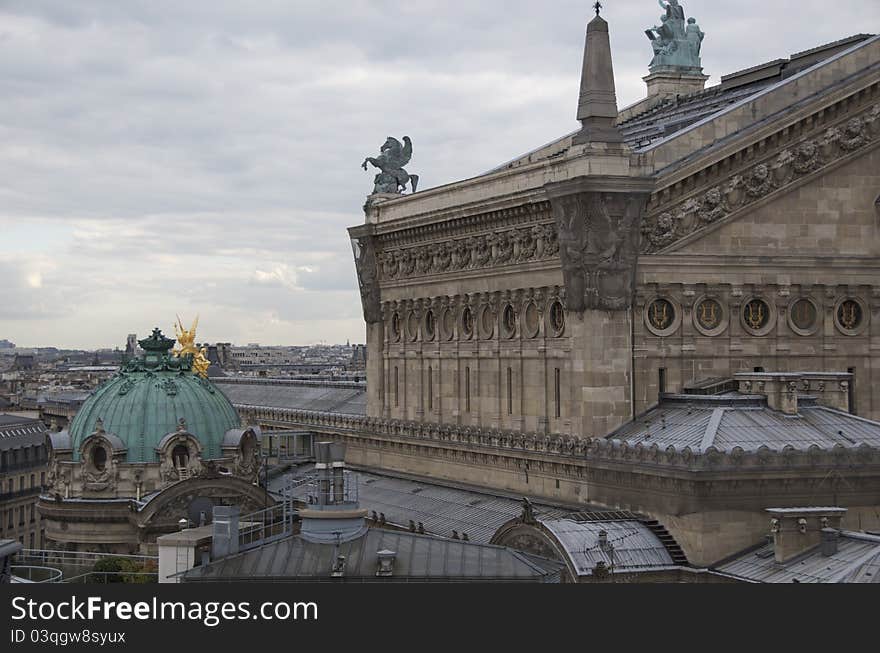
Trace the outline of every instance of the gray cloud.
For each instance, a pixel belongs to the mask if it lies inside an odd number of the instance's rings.
[[[202,312],[200,337],[215,340],[282,342],[364,339],[346,227],[362,221],[361,207],[373,177],[358,167],[390,135],[412,135],[416,151],[411,167],[428,187],[474,176],[573,129],[588,2],[564,0],[549,3],[491,0],[471,2],[347,0],[341,8],[322,1],[90,0],[6,0],[0,4],[0,220],[17,254],[4,253],[0,266],[0,335],[24,344],[107,345],[121,343],[126,333],[171,321],[175,312]],[[797,4],[743,0],[733,5],[693,0],[684,3],[707,33],[703,66],[714,77],[873,28],[880,22],[880,6],[872,0],[840,0],[830,12],[826,2],[807,0]],[[641,98],[651,50],[642,32],[661,12],[654,0],[607,3],[620,106]],[[41,269],[40,286],[33,286],[35,266]]]

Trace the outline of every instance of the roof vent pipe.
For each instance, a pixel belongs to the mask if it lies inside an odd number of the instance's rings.
[[[824,557],[830,557],[837,554],[839,546],[839,531],[832,528],[823,528],[821,535],[821,552]]]

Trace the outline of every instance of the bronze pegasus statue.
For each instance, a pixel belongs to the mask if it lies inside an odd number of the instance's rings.
[[[380,173],[375,176],[373,194],[382,193],[399,194],[406,190],[407,184],[411,182],[413,194],[417,191],[419,176],[409,174],[403,167],[410,162],[412,154],[412,142],[408,136],[403,136],[403,144],[395,138],[389,137],[381,148],[379,156],[375,158],[367,157],[361,166],[366,171],[368,163],[379,169]]]

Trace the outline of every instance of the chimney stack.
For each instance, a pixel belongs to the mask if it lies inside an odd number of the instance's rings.
[[[333,443],[330,447],[331,464],[333,479],[333,499],[335,504],[343,503],[345,499],[345,480],[344,476],[345,468],[345,456],[346,446],[342,443]]]
[[[367,527],[365,521],[367,511],[359,507],[356,475],[345,472],[345,444],[318,441],[315,445],[315,479],[310,485],[308,508],[299,511],[301,519],[301,535],[306,541],[326,543],[333,542],[345,542],[358,538],[366,532]],[[373,521],[378,525],[384,523],[384,513],[377,516],[374,510]]]
[[[606,552],[608,547],[608,538],[607,531],[601,530],[598,535],[598,545],[601,551]]]
[[[836,532],[847,509],[838,507],[811,507],[807,508],[771,508],[766,511],[772,516],[771,525],[771,535],[773,539],[775,559],[777,563],[784,563],[821,545],[823,554],[826,550],[825,537],[826,531]]]
[[[824,528],[821,532],[821,552],[824,557],[830,557],[834,555],[838,552],[839,540],[839,531],[832,528]]]

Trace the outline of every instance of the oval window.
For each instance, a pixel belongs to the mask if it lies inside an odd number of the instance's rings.
[[[93,449],[91,458],[92,464],[97,471],[105,471],[107,460],[107,452],[105,448],[101,446],[97,446]]]

